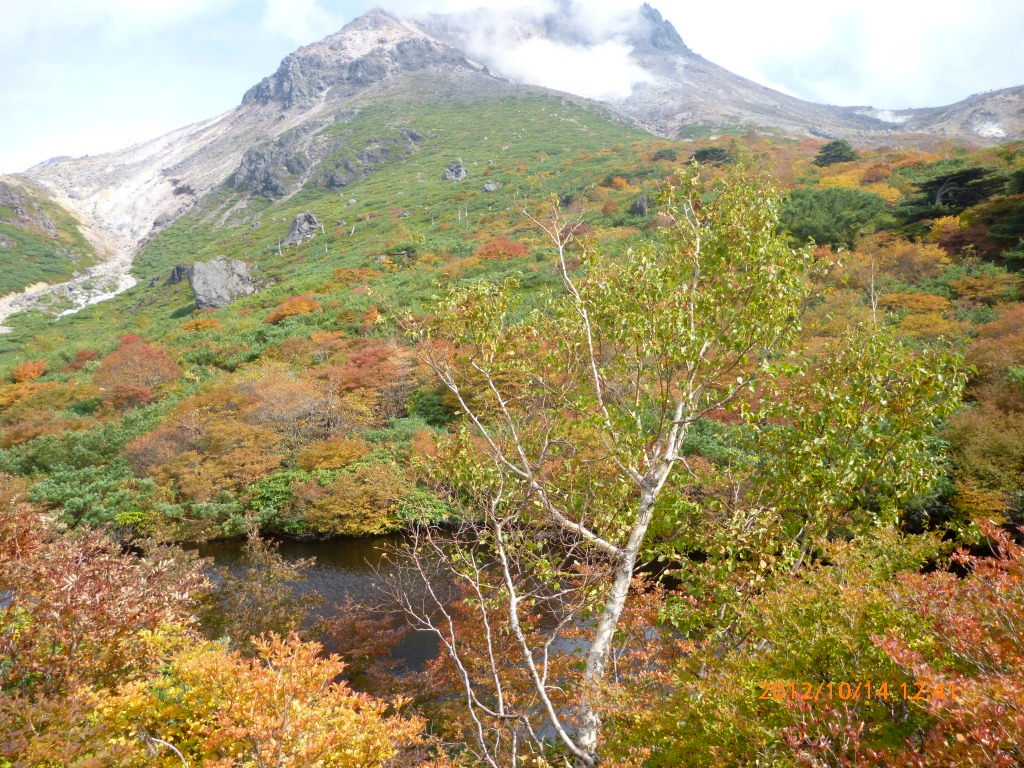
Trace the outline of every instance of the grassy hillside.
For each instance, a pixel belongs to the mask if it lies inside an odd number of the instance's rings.
[[[225,186],[148,243],[133,266],[140,285],[110,301],[57,321],[38,311],[13,318],[14,333],[0,337],[0,374],[15,382],[0,394],[0,468],[33,478],[38,498],[66,509],[70,495],[93,494],[67,514],[70,520],[134,528],[168,524],[174,536],[199,537],[237,532],[244,512],[256,509],[266,529],[299,533],[368,532],[393,528],[424,498],[406,464],[419,431],[442,428],[453,411],[411,355],[396,320],[403,313],[423,314],[431,297],[456,284],[514,278],[529,302],[561,289],[550,242],[521,211],[540,211],[552,196],[584,217],[589,241],[612,253],[653,236],[658,223],[653,199],[659,186],[695,153],[712,177],[737,159],[776,178],[792,194],[783,221],[799,238],[815,237],[824,273],[808,316],[808,338],[833,338],[857,322],[889,324],[913,346],[949,345],[962,350],[980,344],[1018,300],[1020,147],[972,153],[950,147],[937,154],[888,149],[866,151],[853,161],[823,167],[814,163],[821,142],[771,139],[752,134],[684,142],[660,141],[567,98],[526,91],[510,96],[426,99],[394,95],[356,104],[321,137],[332,149],[303,188],[289,197],[271,199]],[[223,256],[245,260],[267,287],[222,309],[198,311],[187,282],[171,283],[171,267]],[[958,436],[973,483],[1006,496],[1009,510],[1019,505],[1012,455],[990,456],[985,448],[991,415]],[[333,522],[316,518],[332,494],[354,496],[365,517]],[[320,231],[300,245],[282,245],[294,218],[308,211],[316,217]],[[967,168],[962,191],[936,209],[930,185]],[[1013,355],[986,363],[990,383],[1010,381],[1024,362]],[[358,495],[369,478],[393,492],[385,499]],[[445,181],[441,174],[457,161],[469,172],[464,181]]]
[[[80,231],[78,223],[66,210],[47,198],[43,191],[20,180],[16,183],[0,180],[0,295],[18,291],[37,282],[55,283],[67,279],[95,263],[95,253]]]
[[[700,335],[658,312],[717,279],[720,287],[701,312],[750,306],[766,291],[736,286],[753,276],[777,290],[781,245],[771,235],[771,263],[737,260],[734,243],[764,229],[737,219],[717,248],[685,239],[645,254],[646,270],[618,274],[627,249],[672,231],[653,194],[692,155],[701,160],[701,207],[712,211],[713,182],[737,162],[771,177],[784,193],[779,236],[816,244],[789,288],[808,298],[798,319],[788,308],[774,320],[797,331],[790,355],[757,355],[779,369],[749,389],[749,410],[718,408],[692,423],[680,449],[689,472],[657,512],[642,558],[671,570],[674,594],[655,578],[628,592],[614,679],[603,688],[606,765],[951,765],[1020,764],[1020,723],[1005,715],[1021,702],[1022,550],[1003,531],[1024,523],[1024,145],[974,152],[947,145],[928,153],[888,147],[823,164],[820,143],[745,135],[675,142],[656,140],[568,99],[525,91],[491,98],[379,97],[354,106],[321,136],[329,154],[297,193],[273,200],[225,186],[149,242],[134,265],[139,285],[110,301],[58,320],[39,312],[11,318],[14,332],[0,338],[0,487],[13,571],[17,632],[0,633],[16,651],[4,691],[27,692],[59,648],[103,648],[109,633],[87,643],[63,643],[67,614],[49,608],[58,593],[111,621],[105,604],[136,605],[139,589],[188,594],[158,580],[114,590],[106,569],[92,583],[80,574],[89,533],[50,531],[50,518],[134,544],[264,534],[320,537],[373,534],[450,519],[468,472],[490,473],[494,462],[460,464],[461,443],[445,443],[462,416],[401,329],[409,313],[432,324],[430,297],[475,282],[483,289],[449,325],[479,316],[507,331],[495,380],[553,451],[539,466],[617,537],[635,486],[619,484],[592,427],[576,416],[567,441],[552,440],[544,419],[582,412],[558,362],[523,386],[519,368],[564,345],[563,324],[528,333],[514,322],[563,288],[552,243],[522,211],[544,215],[553,198],[585,223],[565,262],[570,273],[586,278],[585,247],[611,255],[586,289],[606,301],[602,327],[652,327],[639,343],[597,335],[618,382],[649,377],[662,389],[693,360],[648,363],[647,348]],[[548,626],[561,635],[536,656],[552,654],[558,701],[580,689],[580,641],[604,603],[605,560],[533,518],[534,488],[523,483],[523,503],[507,501],[519,545],[545,567],[511,615],[524,614],[532,643]],[[462,680],[441,664],[404,680],[373,664],[393,657],[396,630],[347,605],[331,625],[337,645],[366,671],[362,684],[409,695],[454,764],[465,764],[476,727],[461,715]],[[298,574],[256,539],[248,575],[219,585],[208,636],[238,649],[261,630],[286,628],[302,614],[289,588]],[[188,282],[171,280],[172,267],[223,255],[245,260],[266,287],[219,310],[197,310]],[[495,610],[507,621],[503,582],[452,612],[481,691],[491,684],[492,645],[475,610]],[[103,712],[117,715],[116,744],[146,734],[122,703],[130,700],[167,744],[178,739],[153,712],[134,677]],[[519,639],[500,628],[498,666],[530,718],[541,711],[523,677]],[[44,722],[72,742],[99,744],[89,707],[48,708]],[[314,214],[319,230],[299,245],[282,244],[296,215]],[[492,315],[488,282],[507,281],[517,309]],[[462,533],[477,579],[489,536]],[[154,702],[167,702],[169,665],[163,661],[150,684]],[[486,404],[478,367],[459,393]],[[759,188],[734,208],[775,209]],[[637,398],[638,421],[671,423]],[[261,700],[268,688],[242,682],[240,700]],[[714,345],[744,338],[711,322]],[[470,175],[457,183],[441,176],[458,161]],[[575,606],[563,596],[578,585],[591,595]],[[578,612],[554,623],[544,605]],[[484,492],[465,498],[474,517]],[[309,171],[298,164],[282,190]],[[84,589],[65,589],[71,569]],[[184,561],[160,554],[154,568]],[[851,693],[873,680],[875,696]],[[545,394],[520,399],[517,385]],[[65,754],[47,741],[40,755]]]

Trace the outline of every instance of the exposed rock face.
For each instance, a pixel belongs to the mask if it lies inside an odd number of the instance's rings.
[[[229,185],[243,191],[248,191],[268,197],[277,197],[282,193],[283,163],[277,164],[275,154],[272,150],[259,147],[250,147],[244,154],[239,167],[229,181]]]
[[[219,257],[211,261],[196,263],[187,269],[187,278],[194,294],[197,307],[201,309],[223,307],[237,299],[255,292],[261,287],[244,262],[224,257]]]
[[[285,245],[299,245],[306,240],[315,236],[320,227],[320,225],[312,212],[306,212],[299,215],[293,220],[288,234],[284,242]]]
[[[348,24],[342,31],[311,45],[301,48],[284,59],[276,73],[249,90],[243,98],[243,104],[279,102],[286,108],[311,101],[330,90],[335,95],[349,95],[398,73],[413,72],[440,65],[451,65],[474,69],[482,67],[468,60],[463,52],[457,48],[426,36],[420,30],[376,8]]]
[[[302,176],[309,169],[311,162],[301,141],[302,130],[281,135],[272,145],[254,146],[246,150],[237,169],[228,180],[228,184],[241,191],[245,191],[271,198],[279,197],[285,194],[289,185],[285,182],[289,176]]]
[[[189,274],[190,268],[185,265],[177,265],[172,268],[170,276],[168,279],[168,284],[175,285],[185,280],[189,279]]]
[[[444,172],[442,176],[443,180],[458,182],[463,180],[469,176],[468,170],[464,166],[461,161],[457,161],[450,164]]]
[[[692,54],[691,50],[686,46],[682,38],[672,24],[663,18],[660,12],[648,3],[644,3],[639,12],[637,22],[627,38],[635,50],[643,50],[649,48],[658,51],[682,54]]]

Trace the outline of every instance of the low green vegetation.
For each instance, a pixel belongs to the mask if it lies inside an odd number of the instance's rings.
[[[78,223],[66,210],[49,199],[42,190],[29,183],[20,181],[16,184],[0,181],[0,296],[21,290],[38,282],[55,283],[68,279],[75,273],[83,272],[95,263],[95,251],[81,233]]]

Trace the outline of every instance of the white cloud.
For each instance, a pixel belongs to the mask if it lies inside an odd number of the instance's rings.
[[[463,27],[467,53],[497,73],[520,81],[597,99],[621,99],[629,96],[635,85],[653,78],[631,58],[632,49],[625,39],[638,20],[639,4],[625,3],[620,0],[592,0],[586,3],[577,2],[567,6],[553,0],[532,0],[526,3],[493,0],[485,4],[487,12],[464,16],[457,22]],[[472,0],[441,0],[430,5],[430,11],[459,13],[478,9]],[[393,0],[390,7],[398,14],[424,15],[428,8],[402,0]],[[556,41],[545,35],[543,25],[553,20],[570,33],[570,42]]]
[[[812,2],[808,0],[781,0],[777,2],[730,3],[727,17],[721,5],[698,2],[653,3],[674,23],[689,46],[713,62],[763,84],[780,83],[803,98],[842,105],[872,105],[889,109],[944,105],[986,89],[1024,84],[1024,46],[1019,45],[1019,32],[1024,26],[1024,3],[1001,0],[975,0],[968,9],[954,0],[934,0],[925,6],[916,0],[862,0],[855,5]]]
[[[510,49],[504,49],[500,57],[491,57],[488,63],[501,73],[521,81],[596,99],[613,99],[629,97],[634,85],[652,78],[630,58],[630,47],[611,41],[587,47],[561,45],[545,39],[532,38]]]
[[[342,26],[343,20],[330,13],[320,6],[317,0],[265,0],[264,9],[261,23],[266,30],[286,36],[298,44],[306,44],[329,34]]]

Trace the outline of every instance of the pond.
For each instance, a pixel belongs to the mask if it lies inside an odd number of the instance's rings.
[[[305,572],[306,578],[296,588],[301,592],[317,592],[323,599],[323,605],[314,612],[312,619],[325,618],[335,615],[337,606],[342,605],[349,596],[358,603],[379,604],[383,596],[375,587],[381,577],[391,572],[383,556],[387,549],[401,544],[404,540],[400,534],[386,536],[316,540],[281,539],[279,551],[284,560],[292,562],[305,558],[315,558],[315,564]],[[413,631],[393,652],[408,669],[419,669],[438,653],[438,641],[431,632]],[[225,567],[236,574],[243,571],[243,554],[244,540],[237,539],[204,543],[197,547],[200,556],[212,558],[216,566]],[[327,651],[339,651],[328,644]]]

